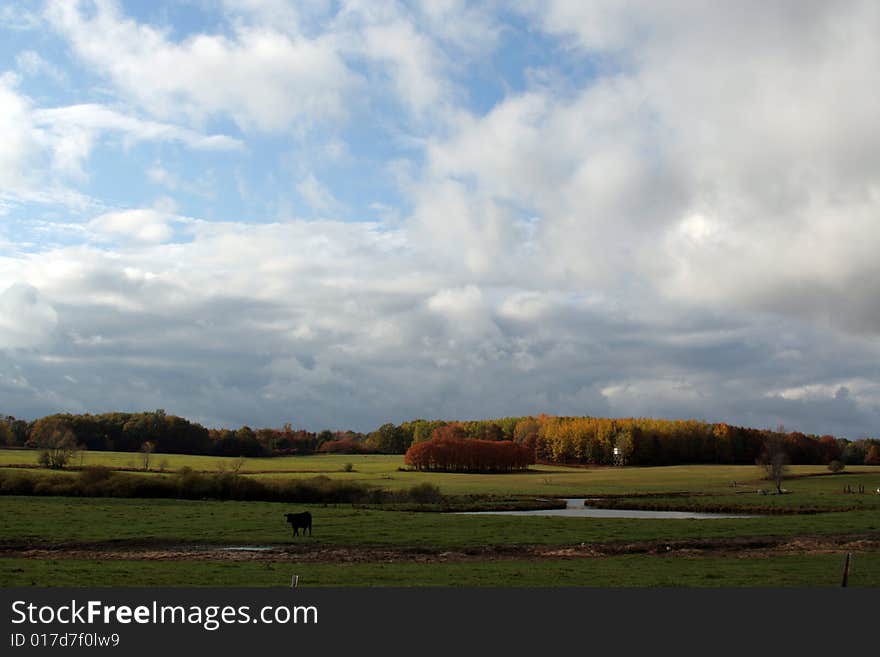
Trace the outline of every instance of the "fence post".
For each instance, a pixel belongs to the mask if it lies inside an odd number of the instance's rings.
[[[841,587],[847,587],[851,561],[851,553],[847,553],[844,566],[842,582]]]

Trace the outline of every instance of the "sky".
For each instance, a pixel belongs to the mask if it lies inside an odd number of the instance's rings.
[[[383,423],[418,418],[470,419],[533,414],[690,418],[858,438],[880,434],[880,129],[880,2],[820,0],[670,1],[555,0],[511,2],[330,0],[46,1],[0,2],[0,412],[30,419],[54,412],[140,411],[161,408],[212,427],[265,426],[371,430]]]

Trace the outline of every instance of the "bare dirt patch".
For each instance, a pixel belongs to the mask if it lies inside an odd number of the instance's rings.
[[[397,562],[424,563],[520,559],[531,560],[554,559],[588,559],[633,554],[654,555],[662,558],[675,557],[720,556],[759,558],[797,554],[818,554],[880,551],[880,535],[778,537],[606,543],[586,543],[556,546],[536,545],[492,546],[464,549],[456,551],[416,548],[312,545],[228,546],[197,544],[168,544],[125,542],[87,543],[70,543],[35,546],[13,542],[0,543],[0,557],[42,559],[209,561],[236,561],[292,563],[338,563]]]

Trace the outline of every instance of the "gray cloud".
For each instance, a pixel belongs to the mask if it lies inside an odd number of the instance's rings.
[[[382,63],[385,83],[416,116],[438,105],[437,130],[407,119],[405,129],[418,132],[425,163],[401,165],[401,190],[413,210],[392,225],[294,220],[282,223],[209,222],[141,208],[108,211],[83,225],[81,242],[1,258],[0,387],[7,412],[36,415],[53,411],[162,408],[214,425],[294,425],[362,429],[415,417],[480,417],[533,413],[684,417],[857,436],[871,434],[880,419],[880,374],[877,369],[880,310],[876,293],[880,164],[876,3],[639,4],[563,2],[537,3],[528,14],[549,38],[564,39],[573,62],[606,61],[595,76],[578,83],[536,73],[525,90],[510,93],[483,116],[458,105],[449,53],[485,54],[465,27],[427,9],[425,16],[450,33],[429,39],[408,16],[360,7],[314,31],[292,20],[292,32],[270,31],[266,16],[288,15],[287,5],[250,3],[239,11],[245,26],[226,37],[207,37],[222,60],[236,53],[253,63],[265,38],[285,56],[306,47],[330,75],[298,77],[294,69],[248,77],[246,68],[230,72],[228,93],[215,95],[195,38],[181,44],[121,16],[106,2],[93,19],[53,2],[52,19],[82,60],[94,62],[124,96],[160,117],[180,98],[190,120],[217,115],[260,130],[281,130],[319,115],[342,121],[348,96],[357,85],[346,58]],[[142,62],[126,43],[90,45],[83,36],[94,20],[157,46]],[[37,139],[7,121],[0,129],[23,136],[0,166],[0,174],[12,181]],[[180,64],[177,75],[158,80],[142,70],[156,55]],[[335,205],[314,179],[299,191],[319,209]],[[296,104],[265,102],[298,93]],[[186,141],[202,134],[185,131],[168,138]]]
[[[17,413],[162,408],[214,425],[296,423],[304,426],[370,429],[385,421],[421,417],[479,417],[532,413],[683,416],[860,436],[878,417],[878,389],[863,358],[871,343],[806,325],[800,320],[759,316],[729,318],[665,303],[639,309],[570,292],[472,283],[467,265],[441,271],[417,266],[416,247],[376,226],[299,221],[256,228],[240,225],[196,225],[192,242],[133,246],[123,259],[75,247],[34,257],[23,273],[39,285],[39,297],[58,314],[53,339],[24,349],[5,349],[0,371],[4,397]],[[800,391],[805,382],[825,384]],[[224,247],[233,235],[236,249]]]

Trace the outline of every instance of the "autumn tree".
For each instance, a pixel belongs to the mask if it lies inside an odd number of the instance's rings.
[[[324,429],[316,435],[317,447],[318,447],[327,442],[336,440],[337,438],[332,431],[328,429]]]
[[[410,444],[422,442],[431,439],[433,433],[435,429],[446,424],[446,422],[437,420],[431,421],[422,419],[418,419],[400,425],[411,437]]]
[[[64,424],[56,420],[38,421],[31,433],[28,445],[40,449],[38,460],[41,465],[54,469],[61,469],[65,467],[77,450],[77,445],[74,433]]]
[[[535,460],[532,450],[511,441],[500,441],[447,437],[441,435],[430,440],[412,445],[407,451],[405,457],[406,464],[419,470],[429,470],[455,472],[508,472],[525,469]]]
[[[840,461],[843,453],[841,443],[834,437],[830,435],[824,435],[819,438],[819,450],[821,454],[822,463],[829,464],[833,461]]]
[[[459,423],[451,423],[435,428],[431,437],[432,440],[463,440],[467,439],[467,435],[463,426]]]
[[[534,417],[527,417],[519,420],[515,425],[513,432],[513,439],[516,443],[524,446],[533,451],[533,453],[537,451],[538,441],[538,436],[540,428],[540,423]]]

